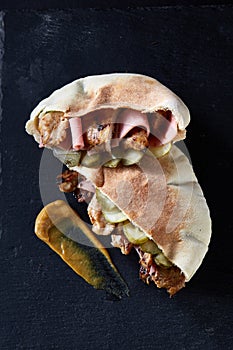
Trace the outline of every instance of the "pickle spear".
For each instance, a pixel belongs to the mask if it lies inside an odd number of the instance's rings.
[[[35,226],[35,234],[42,240],[64,260],[75,272],[96,289],[102,289],[118,298],[121,298],[129,295],[128,287],[118,272],[111,259],[107,251],[103,246],[96,238],[79,216],[62,200],[58,200],[49,204],[41,210],[36,219]],[[68,237],[69,232],[74,230],[85,237],[87,244],[84,245],[77,242]]]

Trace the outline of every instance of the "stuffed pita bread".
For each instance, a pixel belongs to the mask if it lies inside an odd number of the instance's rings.
[[[79,79],[54,92],[51,96],[40,102],[33,111],[26,125],[26,131],[33,136],[40,146],[52,149],[55,155],[71,170],[81,174],[95,186],[96,193],[89,204],[88,213],[93,226],[93,232],[104,235],[111,234],[112,244],[126,254],[134,247],[140,256],[140,276],[146,282],[154,281],[159,288],[166,288],[171,296],[182,288],[198,269],[207,251],[211,233],[211,222],[207,204],[188,159],[173,143],[185,137],[185,129],[190,120],[189,111],[179,97],[153,78],[137,74],[109,74]]]

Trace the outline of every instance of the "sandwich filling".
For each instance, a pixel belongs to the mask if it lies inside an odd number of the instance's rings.
[[[122,253],[126,255],[134,248],[137,252],[140,258],[139,262],[140,266],[139,275],[144,282],[148,284],[152,281],[156,284],[158,288],[166,288],[171,297],[173,295],[178,291],[185,286],[185,277],[181,270],[168,259],[154,241],[149,238],[142,230],[131,223],[123,212],[117,207],[102,193],[96,188],[96,192],[88,206],[88,213],[93,226],[92,230],[97,234],[102,235],[111,235],[111,244],[115,247],[120,248]]]
[[[94,168],[103,165],[110,167],[116,167],[120,161],[125,165],[129,165],[138,163],[148,149],[156,156],[159,154],[163,155],[169,148],[172,141],[184,138],[184,131],[178,131],[177,124],[170,110],[161,110],[151,113],[143,113],[137,110],[120,108],[115,110],[107,108],[91,112],[80,117],[70,116],[62,112],[51,111],[40,115],[34,122],[39,133],[40,147],[46,147],[53,148],[55,156],[59,158],[68,158],[63,160],[69,167],[81,165]]]

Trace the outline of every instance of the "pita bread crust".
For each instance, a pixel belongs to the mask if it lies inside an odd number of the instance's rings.
[[[153,166],[145,169],[144,165],[140,164],[141,170],[138,166],[124,167],[120,167],[114,170],[107,168],[104,169],[104,185],[99,189],[105,194],[127,215],[131,222],[143,230],[149,237],[153,239],[164,253],[166,257],[182,270],[188,282],[199,267],[207,251],[211,235],[211,221],[208,207],[205,199],[203,193],[187,157],[174,145],[169,154],[159,159],[157,166],[157,172],[155,174]],[[149,184],[150,177],[154,179],[153,185]],[[125,193],[126,197],[123,201],[121,193]],[[127,198],[127,191],[132,192]],[[160,165],[162,170],[158,171]]]
[[[47,98],[41,101],[32,112],[29,120],[26,124],[26,131],[33,136],[38,143],[40,136],[37,127],[37,117],[40,117],[46,113],[52,111],[64,112],[67,117],[75,117],[84,115],[92,111],[105,108],[131,108],[146,113],[154,112],[160,110],[170,110],[178,124],[178,130],[184,131],[190,120],[189,110],[179,97],[166,87],[156,80],[147,76],[138,74],[118,73],[109,74],[90,76],[76,80],[55,91]]]

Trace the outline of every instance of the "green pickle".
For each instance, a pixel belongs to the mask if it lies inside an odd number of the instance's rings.
[[[156,244],[151,240],[149,240],[144,243],[140,245],[140,249],[141,248],[143,252],[149,253],[153,255],[155,255],[161,253],[161,251]]]
[[[87,167],[97,167],[101,165],[101,158],[99,153],[94,153],[96,154],[89,155],[85,154],[81,162],[81,165]]]
[[[78,153],[69,153],[67,154],[65,159],[64,164],[69,167],[73,167],[79,165],[80,158],[81,156],[81,152],[76,152]]]
[[[169,152],[171,148],[171,143],[169,143],[164,145],[153,147],[154,146],[149,147],[149,151],[153,153],[153,155],[157,158],[159,158],[163,156]]]
[[[172,264],[165,256],[161,250],[160,250],[155,242],[151,240],[149,240],[144,243],[140,245],[140,247],[142,250],[142,251],[153,255],[153,258],[156,264],[160,266],[162,266],[168,268],[172,266]]]
[[[117,159],[112,159],[105,163],[104,166],[107,167],[112,168],[116,168],[120,162],[122,160],[119,158],[115,158]]]
[[[97,199],[100,204],[101,205],[103,214],[106,220],[107,221],[111,223],[117,223],[125,221],[127,219],[126,215],[121,212],[122,211],[118,209],[111,200],[106,197],[99,189],[96,189],[96,195]]]
[[[112,159],[120,159],[122,158],[124,154],[124,149],[120,146],[116,146],[118,147],[114,147],[111,149]]]
[[[118,211],[118,209],[113,202],[98,189],[96,189],[96,197],[101,206],[104,211],[111,211],[117,209]]]
[[[140,245],[146,242],[148,239],[144,232],[137,227],[128,222],[127,224],[123,225],[123,230],[126,237],[131,243],[138,245]]]
[[[156,263],[161,266],[166,267],[168,268],[172,266],[172,263],[166,258],[162,252],[161,253],[155,256],[154,259],[155,263]]]
[[[125,151],[122,161],[122,164],[126,166],[132,165],[138,163],[140,161],[144,154],[144,152],[142,151],[131,149],[127,149],[129,150]]]
[[[54,156],[57,158],[63,163],[69,167],[79,166],[81,155],[81,151],[74,151],[70,150],[66,151],[59,149],[54,149],[53,152]]]
[[[120,210],[116,211],[118,210],[112,211],[104,211],[103,209],[103,214],[107,222],[108,221],[110,223],[119,223],[127,220],[127,218],[125,214],[123,214]]]

